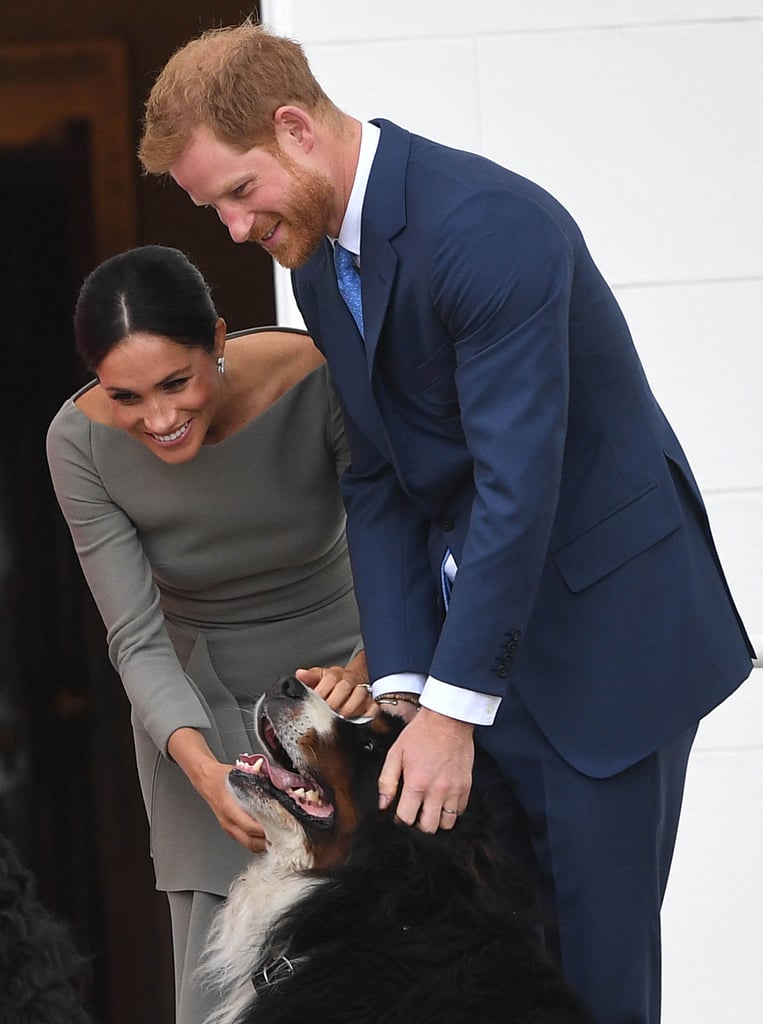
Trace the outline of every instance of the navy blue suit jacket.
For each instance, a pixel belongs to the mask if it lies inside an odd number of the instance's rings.
[[[568,212],[538,186],[483,158],[446,148],[380,120],[381,136],[362,213],[361,252],[365,345],[337,289],[328,240],[293,277],[296,298],[309,330],[328,360],[345,412],[353,461],[343,480],[353,570],[372,677],[411,670],[484,693],[500,694],[512,683],[551,742],[575,767],[594,776],[609,775],[641,758],[695,722],[749,675],[752,651],[719,567],[699,493],[683,451],[650,390],[621,311]],[[459,569],[446,617],[440,596],[439,569],[445,550],[452,550]],[[500,742],[500,712],[492,733],[491,748]]]

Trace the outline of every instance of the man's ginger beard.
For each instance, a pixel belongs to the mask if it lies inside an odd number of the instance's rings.
[[[280,213],[272,212],[272,222],[263,230],[256,223],[249,237],[249,241],[262,245],[262,237],[276,222],[280,222],[279,231],[285,236],[267,250],[279,264],[289,269],[296,268],[304,264],[317,249],[327,232],[327,223],[332,204],[333,190],[329,179],[321,173],[304,168],[279,151],[275,156],[290,175],[291,186]],[[258,216],[257,220],[263,223],[263,217]]]

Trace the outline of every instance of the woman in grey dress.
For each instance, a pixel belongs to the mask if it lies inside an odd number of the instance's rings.
[[[193,976],[210,918],[235,877],[267,842],[263,828],[240,808],[224,785],[235,755],[255,748],[250,710],[255,697],[278,676],[296,672],[344,715],[363,714],[369,702],[337,480],[348,458],[339,409],[321,356],[304,333],[271,328],[227,337],[203,277],[180,251],[148,245],[113,257],[95,269],[82,286],[75,314],[77,349],[96,379],[65,402],[49,427],[47,447],[51,477],[83,570],[106,627],[109,654],[130,699],[139,777],[151,827],[151,847],[158,888],[168,892],[172,920],[178,1024],[200,1024],[210,1007]]]

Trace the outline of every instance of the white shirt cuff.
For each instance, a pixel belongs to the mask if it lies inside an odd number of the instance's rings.
[[[477,725],[486,726],[492,725],[501,703],[501,697],[462,688],[442,681],[430,676],[426,681],[420,700],[421,705],[449,717]]]
[[[422,674],[410,672],[404,672],[384,676],[373,682],[371,692],[374,699],[386,693],[402,692],[420,694],[424,688],[426,677]]]
[[[456,686],[418,673],[398,673],[381,677],[372,684],[372,695],[374,699],[387,693],[406,692],[420,694],[422,706],[452,718],[478,725],[488,726],[492,725],[501,702],[501,698]]]

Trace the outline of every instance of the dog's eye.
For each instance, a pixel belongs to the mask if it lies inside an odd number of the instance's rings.
[[[362,749],[367,752],[374,752],[376,748],[376,744],[373,739],[367,739],[364,743]]]

